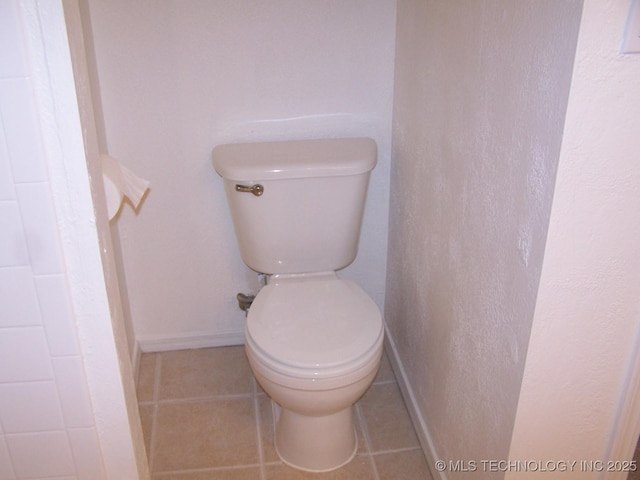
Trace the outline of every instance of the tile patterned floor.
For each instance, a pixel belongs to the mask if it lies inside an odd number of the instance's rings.
[[[356,405],[355,416],[359,447],[356,457],[346,466],[332,472],[317,474],[305,473],[284,465],[277,456],[273,443],[273,422],[270,401],[254,380],[244,353],[244,348],[239,346],[143,354],[138,379],[138,397],[150,466],[154,480],[297,480],[301,479],[336,480],[432,480],[388,361],[386,356],[374,384]]]

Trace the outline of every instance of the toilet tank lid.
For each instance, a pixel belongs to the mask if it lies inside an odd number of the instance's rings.
[[[377,147],[375,141],[369,138],[353,138],[323,139],[227,144],[219,145],[214,148],[212,155],[215,170],[223,178],[239,181],[255,181],[259,180],[337,176],[362,174],[374,169],[377,158]]]

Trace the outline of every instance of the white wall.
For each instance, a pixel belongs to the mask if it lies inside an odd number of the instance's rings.
[[[257,290],[255,275],[240,261],[221,182],[211,166],[211,149],[218,143],[269,139],[367,135],[379,142],[379,162],[372,179],[359,257],[343,274],[361,284],[382,307],[385,277],[395,13],[395,0],[306,2],[294,0],[246,1],[189,1],[172,2],[113,0],[89,0],[108,151],[114,157],[151,182],[151,190],[137,216],[126,207],[118,222],[131,313],[136,336],[146,350],[241,340],[244,317],[235,300],[236,293]]]
[[[397,362],[402,369],[408,397],[428,454],[432,459],[453,460],[507,459],[509,450],[541,269],[582,2],[559,2],[555,0],[528,2],[498,1],[400,0],[398,6],[389,247],[386,316]],[[446,478],[466,478],[467,473],[446,471]],[[501,478],[502,473],[485,472],[481,478]]]
[[[640,138],[636,130],[640,120],[640,55],[621,55],[619,51],[630,1],[586,0],[581,26],[545,256],[523,383],[510,453],[510,459],[563,459],[581,461],[616,459],[627,460],[631,457],[640,426],[624,416],[627,375],[637,368],[638,329],[640,324],[640,194]],[[579,479],[603,478],[600,471],[583,471],[579,463],[574,471],[565,476]],[[626,473],[610,474],[605,478],[626,478]],[[617,439],[627,429],[630,437]],[[521,473],[507,478],[524,478]]]

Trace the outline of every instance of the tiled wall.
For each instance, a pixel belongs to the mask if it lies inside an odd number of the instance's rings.
[[[41,146],[39,126],[34,110],[33,79],[30,75],[19,6],[17,0],[0,0],[0,480],[35,478],[76,479],[98,479],[102,477],[100,453],[82,359],[69,298],[67,280],[43,150]]]

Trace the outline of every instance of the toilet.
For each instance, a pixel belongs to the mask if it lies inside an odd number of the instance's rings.
[[[339,278],[336,272],[351,264],[356,257],[370,174],[377,161],[376,143],[370,138],[341,138],[218,145],[212,153],[215,171],[222,177],[242,259],[250,269],[266,275],[267,282],[259,291],[249,309],[245,329],[245,350],[254,376],[275,405],[275,448],[283,462],[298,469],[314,472],[331,471],[348,463],[358,450],[352,417],[353,404],[364,394],[376,375],[382,355],[384,331],[381,313],[372,299],[355,282]]]

